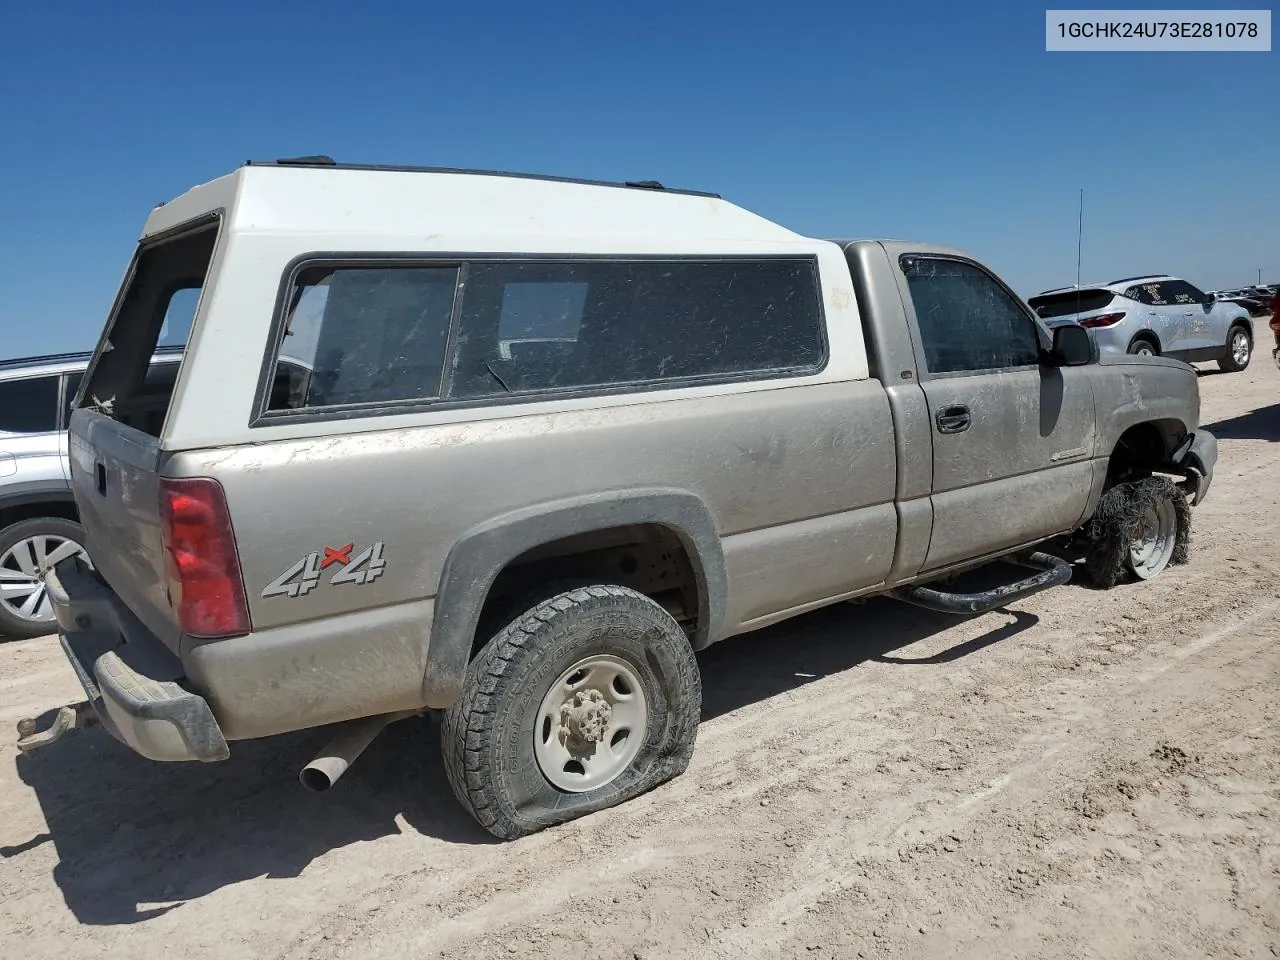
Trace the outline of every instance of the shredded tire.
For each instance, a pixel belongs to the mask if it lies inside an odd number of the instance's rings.
[[[1163,499],[1172,501],[1178,521],[1174,548],[1170,561],[1171,565],[1183,565],[1189,560],[1191,516],[1190,506],[1183,491],[1169,478],[1152,476],[1138,481],[1119,484],[1105,492],[1089,524],[1086,570],[1092,583],[1099,589],[1109,589],[1125,577],[1127,555],[1141,518],[1148,507]]]
[[[573,588],[540,602],[501,629],[479,652],[468,668],[462,696],[445,713],[440,734],[446,774],[456,797],[483,828],[500,839],[514,839],[629,800],[683,773],[692,757],[701,713],[702,688],[697,663],[683,629],[659,604],[634,590],[614,585],[596,584]],[[545,694],[561,672],[583,657],[598,653],[619,656],[636,670],[651,708],[645,742],[632,763],[615,779],[595,789],[577,794],[558,790],[540,773],[534,753],[536,715]]]

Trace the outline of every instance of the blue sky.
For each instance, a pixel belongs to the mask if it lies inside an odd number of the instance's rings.
[[[471,166],[611,179],[657,179],[672,185],[712,190],[794,229],[811,235],[906,237],[958,245],[981,257],[1025,295],[1075,282],[1077,189],[1085,188],[1084,280],[1168,270],[1209,289],[1280,277],[1280,54],[1049,54],[1044,51],[1044,7],[1025,4],[676,3],[444,4],[385,2],[76,4],[53,1],[7,6],[0,48],[0,356],[92,347],[147,211],[155,204],[247,160],[323,152],[345,161]]]

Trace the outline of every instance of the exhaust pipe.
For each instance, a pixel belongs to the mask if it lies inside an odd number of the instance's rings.
[[[342,726],[330,742],[300,772],[299,777],[303,786],[315,792],[322,792],[331,788],[388,724],[412,715],[417,711],[405,711],[368,717],[350,721]]]

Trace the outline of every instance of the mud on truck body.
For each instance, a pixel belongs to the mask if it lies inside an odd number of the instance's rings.
[[[1073,568],[1042,545],[1076,533],[1098,583],[1155,575],[1184,556],[1189,504],[1204,500],[1217,455],[1214,438],[1200,428],[1196,373],[1177,360],[1099,356],[1083,327],[1048,330],[993,272],[963,252],[924,243],[806,238],[708,193],[469,171],[346,167],[316,159],[248,165],[153,210],[71,415],[71,477],[93,567],[67,560],[48,575],[63,646],[89,697],[45,732],[25,727],[28,751],[91,717],[140,754],[161,761],[221,761],[236,741],[339,723],[333,743],[301,772],[309,787],[329,787],[388,721],[439,710],[446,771],[459,801],[495,836],[511,838],[627,800],[684,771],[695,745],[701,698],[697,650],[835,602],[881,593],[957,613],[983,612],[1068,579]],[[175,386],[163,405],[133,402],[169,296],[193,285],[203,290]],[[980,595],[950,592],[947,577],[1001,557],[1029,567],[1026,578]]]

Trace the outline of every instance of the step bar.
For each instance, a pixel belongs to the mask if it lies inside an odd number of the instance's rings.
[[[985,591],[965,594],[945,591],[925,585],[907,587],[891,592],[896,599],[938,612],[966,616],[990,612],[1049,588],[1067,583],[1072,578],[1072,568],[1064,559],[1038,551],[1006,559],[1010,562],[1040,571],[1022,580]]]

